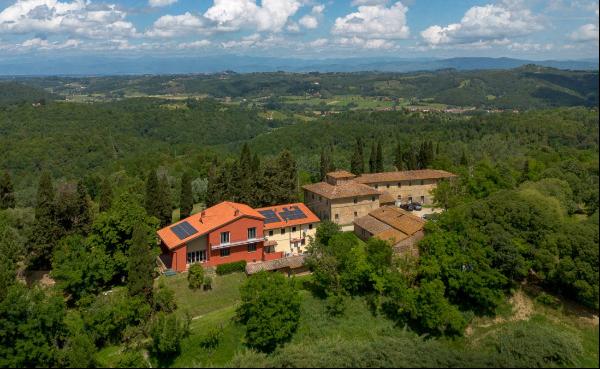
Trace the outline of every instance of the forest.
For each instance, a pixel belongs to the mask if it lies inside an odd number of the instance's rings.
[[[60,101],[24,89],[25,98],[0,105],[0,367],[142,367],[197,366],[276,367],[329,366],[405,367],[409,366],[530,367],[598,367],[599,251],[599,173],[597,87],[584,86],[590,78],[574,82],[563,76],[577,72],[536,73],[535,77],[580,91],[580,100],[519,112],[454,114],[410,111],[349,111],[313,119],[266,119],[260,106],[227,104],[213,98],[173,100],[159,97],[131,98],[91,103]],[[427,224],[418,259],[397,257],[386,242],[375,240],[364,242],[329,222],[322,222],[306,256],[312,275],[289,279],[277,274],[260,273],[250,278],[231,269],[215,275],[196,270],[174,278],[155,274],[156,229],[225,199],[262,206],[302,200],[301,185],[321,180],[327,170],[386,171],[423,168],[445,169],[459,175],[457,180],[442,183],[434,192],[435,206],[446,210]],[[511,307],[523,299],[531,304],[527,319],[515,319]],[[55,284],[25,283],[38,270],[48,271]],[[579,317],[596,316],[591,324]]]

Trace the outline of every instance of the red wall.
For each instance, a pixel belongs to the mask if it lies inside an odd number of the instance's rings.
[[[220,232],[230,232],[230,243],[233,243],[246,240],[248,228],[256,227],[256,237],[259,238],[263,237],[263,229],[264,225],[262,220],[250,218],[241,218],[222,227],[211,231],[208,236],[208,245],[220,245]]]
[[[187,267],[186,262],[187,264],[187,246],[185,245],[172,252],[172,269],[179,272],[185,271]]]

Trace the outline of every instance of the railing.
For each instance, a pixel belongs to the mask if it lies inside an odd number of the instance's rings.
[[[258,238],[254,238],[235,242],[216,244],[218,245],[210,245],[211,249],[220,249],[232,247],[247,244],[260,242],[266,240],[266,237],[260,237]]]

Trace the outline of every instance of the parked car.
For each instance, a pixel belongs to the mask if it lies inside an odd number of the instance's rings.
[[[422,211],[422,206],[419,202],[416,202],[412,203],[414,210],[420,211],[421,209]]]
[[[408,211],[413,211],[414,209],[415,211],[414,206],[412,203],[409,203],[401,205],[401,208]]]

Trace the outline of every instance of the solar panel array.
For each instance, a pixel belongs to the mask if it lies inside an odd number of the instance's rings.
[[[280,222],[281,220],[273,210],[263,210],[258,212],[265,217],[264,224],[274,223],[276,222]]]
[[[195,228],[186,221],[183,222],[178,224],[170,228],[177,236],[180,240],[182,240],[198,232]]]
[[[307,217],[299,207],[295,206],[290,209],[286,208],[283,208],[283,211],[278,214],[285,220],[292,220],[303,219]]]

